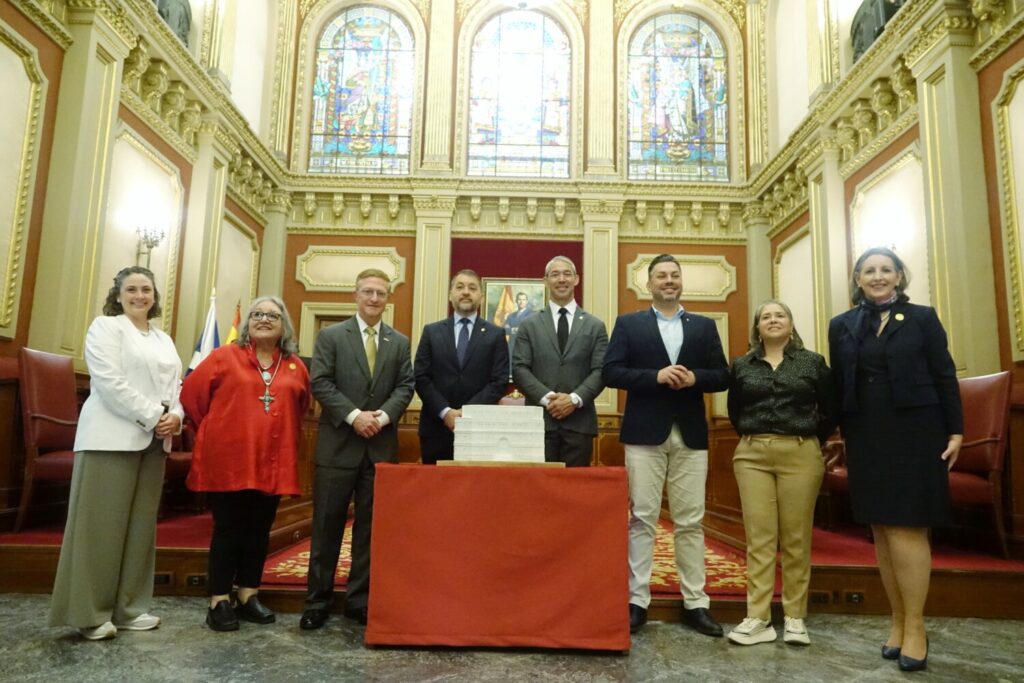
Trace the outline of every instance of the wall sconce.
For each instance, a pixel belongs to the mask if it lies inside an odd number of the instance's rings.
[[[145,267],[150,268],[151,255],[152,251],[161,243],[165,236],[165,231],[161,228],[146,226],[148,227],[137,227],[136,232],[138,236],[138,242],[136,258],[136,265],[142,265],[141,260],[145,255]]]

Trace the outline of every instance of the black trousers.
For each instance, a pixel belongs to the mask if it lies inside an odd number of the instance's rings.
[[[563,462],[568,467],[586,467],[591,464],[593,447],[593,435],[562,429],[545,431],[545,461],[550,462]]]
[[[208,577],[211,595],[228,595],[234,584],[246,588],[259,588],[269,543],[269,535],[281,496],[277,495],[268,495],[256,490],[245,490],[228,492],[207,492],[207,501],[212,512],[214,524],[209,556]]]

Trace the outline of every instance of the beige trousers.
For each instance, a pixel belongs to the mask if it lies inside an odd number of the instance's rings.
[[[747,544],[748,585],[747,598],[747,616],[770,620],[770,605],[774,587],[774,573],[777,548],[781,547],[783,582],[782,601],[785,616],[805,619],[810,575],[811,544],[814,506],[825,468],[817,438],[776,435],[755,435],[742,437],[735,451],[733,466],[740,493]]]
[[[156,520],[164,476],[165,456],[160,439],[141,452],[125,451],[88,451],[76,453],[69,500],[68,515],[53,592],[49,620],[51,626],[93,627],[108,621],[123,624],[148,611],[152,602],[155,561],[155,538]]]

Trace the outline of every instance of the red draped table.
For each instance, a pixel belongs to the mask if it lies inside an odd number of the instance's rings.
[[[627,532],[628,488],[624,468],[452,467],[380,464],[376,467],[369,616],[364,642],[371,645],[500,646],[629,650]]]

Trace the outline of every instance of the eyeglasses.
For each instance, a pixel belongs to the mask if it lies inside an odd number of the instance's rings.
[[[365,288],[361,288],[356,292],[365,298],[370,299],[375,296],[379,299],[386,299],[389,293],[385,290]]]
[[[266,320],[272,322],[277,322],[281,320],[282,316],[278,313],[261,311],[253,311],[250,315],[250,320],[257,321]]]

